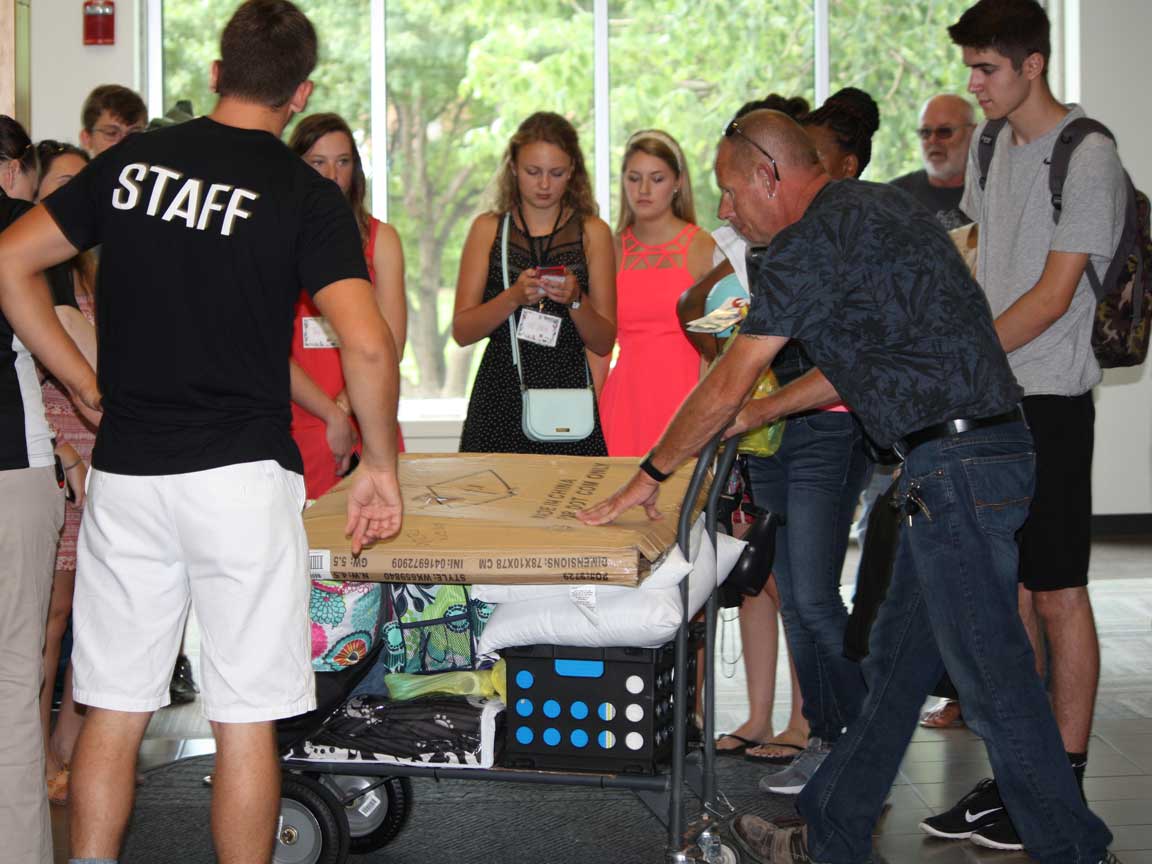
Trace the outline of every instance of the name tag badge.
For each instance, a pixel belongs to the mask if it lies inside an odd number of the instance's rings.
[[[303,344],[305,349],[328,349],[340,347],[338,336],[327,320],[323,317],[305,317],[302,319],[303,325]]]
[[[543,313],[530,309],[522,309],[517,334],[518,339],[548,347],[555,347],[558,341],[558,337],[562,321],[560,317]]]

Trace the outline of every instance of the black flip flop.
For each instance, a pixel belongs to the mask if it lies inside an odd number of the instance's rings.
[[[717,740],[717,742],[727,737],[741,742],[739,746],[730,748],[721,748],[714,745],[715,753],[719,756],[743,756],[748,748],[760,745],[762,742],[746,738],[742,736],[732,733],[722,733]]]
[[[790,764],[799,754],[803,752],[805,748],[783,742],[771,740],[761,743],[765,746],[770,746],[794,750],[794,753],[772,756],[755,755],[746,751],[750,748],[744,747],[744,760],[760,764],[785,765]]]

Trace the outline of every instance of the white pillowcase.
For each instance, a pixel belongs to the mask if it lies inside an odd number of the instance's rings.
[[[688,573],[690,617],[701,609],[713,589],[724,581],[742,552],[746,543],[718,533],[716,555],[703,532],[703,517],[694,525],[690,541],[691,565],[684,558],[677,545],[638,588],[619,586],[473,586],[471,597],[497,604],[483,632],[477,649],[484,654],[508,647],[543,644],[589,647],[658,647],[673,638],[681,620],[680,583]]]

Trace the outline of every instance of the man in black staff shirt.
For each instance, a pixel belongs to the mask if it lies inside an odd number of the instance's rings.
[[[74,694],[90,711],[72,763],[71,857],[78,861],[116,859],[132,805],[137,750],[152,712],[167,703],[170,674],[189,606],[194,603],[203,634],[203,708],[218,741],[211,828],[220,862],[270,861],[279,806],[279,773],[273,721],[315,707],[308,620],[309,576],[301,513],[304,497],[301,460],[289,433],[289,354],[294,302],[302,289],[309,292],[340,338],[349,394],[362,428],[363,458],[347,495],[352,550],[398,531],[401,517],[395,442],[398,366],[389,332],[375,304],[353,215],[338,188],[290,152],[278,138],[289,118],[307,105],[317,52],[316,34],[307,18],[287,0],[250,0],[239,7],[223,33],[211,81],[220,98],[212,115],[125,141],[108,151],[0,238],[0,304],[25,345],[83,394],[87,371],[78,365],[31,274],[97,244],[103,244],[96,297],[104,419],[96,442],[79,550],[75,605]]]
[[[872,859],[872,832],[915,727],[919,708],[946,667],[957,686],[970,722],[981,730],[1007,806],[1029,815],[1018,828],[1028,850],[1043,861],[1101,861],[1111,835],[1080,798],[1016,606],[1016,530],[1025,518],[1033,485],[1032,442],[1019,408],[1020,391],[998,342],[987,303],[943,228],[927,209],[909,213],[906,196],[889,186],[828,179],[801,128],[777,112],[757,112],[727,126],[714,167],[722,195],[719,214],[752,242],[769,244],[754,277],[759,289],[734,345],[695,389],[629,484],[580,516],[588,524],[606,524],[630,506],[641,505],[656,518],[659,482],[730,422],[729,435],[843,398],[878,445],[895,448],[905,457],[900,489],[907,521],[901,537],[888,597],[873,627],[865,670],[869,693],[859,716],[802,792],[796,805],[807,824],[781,827],[744,814],[732,824],[737,842],[758,861],[859,863]],[[744,404],[758,376],[789,339],[798,339],[819,367],[769,397]]]

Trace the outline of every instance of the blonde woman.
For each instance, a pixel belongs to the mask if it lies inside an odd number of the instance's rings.
[[[520,383],[512,352],[512,329],[526,320],[546,322],[549,338],[518,340],[524,382],[532,388],[581,388],[588,382],[586,354],[609,355],[615,338],[615,292],[610,228],[600,219],[575,128],[563,116],[549,112],[538,112],[525,119],[509,142],[497,183],[495,208],[473,221],[461,259],[452,329],[454,341],[463,346],[489,339],[474,383],[460,445],[461,452],[537,453],[594,456],[606,454],[599,421],[584,440],[545,442],[530,439],[522,432]],[[507,290],[502,265],[504,243],[507,247]]]
[[[669,134],[658,130],[643,130],[630,137],[622,162],[620,214],[615,239],[617,299],[616,312],[619,357],[606,379],[601,396],[601,415],[609,456],[640,456],[646,454],[699,378],[700,362],[696,350],[681,330],[676,312],[679,295],[711,270],[715,245],[710,235],[696,225],[689,172],[679,145]]]

